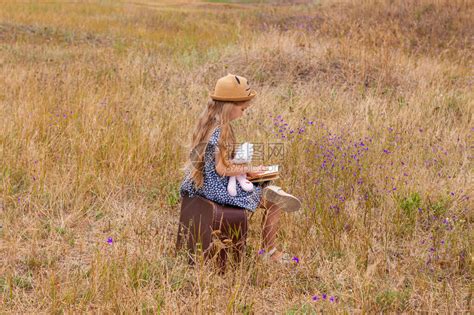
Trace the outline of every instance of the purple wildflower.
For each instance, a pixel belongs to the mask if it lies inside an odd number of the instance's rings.
[[[331,301],[329,302],[334,302],[335,301],[335,297],[333,296],[331,296],[329,300]]]
[[[292,261],[296,261],[294,262],[299,263],[299,258],[295,256],[293,256]]]
[[[260,249],[258,252],[259,255],[261,255],[265,253],[265,250],[264,249]]]
[[[319,296],[318,295],[314,295],[313,297],[312,295],[312,300],[315,301],[319,300]]]
[[[382,151],[387,154],[390,154],[391,152],[389,150],[385,149]]]
[[[107,242],[108,244],[112,244],[113,242],[113,238],[112,237],[108,237]]]
[[[327,296],[326,294],[322,294],[322,299],[326,300]]]

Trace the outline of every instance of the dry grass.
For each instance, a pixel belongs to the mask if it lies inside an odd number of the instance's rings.
[[[400,1],[278,2],[238,3],[90,1],[86,3],[62,2],[7,2],[0,10],[0,128],[0,313],[64,312],[189,313],[276,313],[412,311],[458,312],[472,310],[472,186],[473,82],[472,63],[474,6],[468,1]],[[185,142],[215,80],[230,71],[247,77],[259,93],[248,115],[235,123],[240,140],[285,144],[285,159],[266,162],[283,164],[284,177],[278,184],[304,201],[302,212],[284,216],[279,237],[282,247],[299,257],[300,262],[289,267],[271,265],[252,258],[258,252],[261,211],[252,218],[247,260],[223,276],[207,265],[189,269],[184,255],[173,256],[179,210],[178,188],[182,177],[179,168],[186,157]],[[312,295],[336,296],[336,302],[312,300]]]

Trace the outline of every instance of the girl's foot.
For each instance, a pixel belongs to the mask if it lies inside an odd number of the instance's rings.
[[[269,201],[273,204],[276,204],[278,207],[287,212],[291,212],[298,211],[301,207],[301,203],[299,199],[292,195],[285,192],[281,187],[274,185],[268,185],[263,190],[263,198]]]
[[[287,264],[291,262],[291,258],[289,254],[280,251],[275,248],[273,248],[267,252],[263,252],[262,256],[264,260],[269,260],[274,262],[278,262],[283,264]]]

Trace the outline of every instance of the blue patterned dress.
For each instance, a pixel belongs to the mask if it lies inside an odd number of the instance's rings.
[[[220,204],[234,206],[243,208],[253,212],[255,211],[261,199],[263,186],[259,184],[254,184],[254,189],[248,192],[244,191],[237,182],[237,194],[235,197],[230,195],[227,190],[227,186],[229,181],[229,176],[220,176],[216,171],[215,151],[216,151],[218,140],[221,132],[220,127],[216,127],[211,135],[207,145],[205,153],[203,185],[200,189],[196,189],[194,183],[190,177],[190,170],[186,171],[184,180],[182,182],[180,188],[180,193],[181,197],[186,194],[192,197],[198,195]]]

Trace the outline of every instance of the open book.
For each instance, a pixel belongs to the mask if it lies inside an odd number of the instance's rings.
[[[259,172],[248,172],[248,174],[247,179],[252,182],[259,182],[277,179],[279,178],[279,171],[278,169],[279,165],[271,165],[267,171]]]

